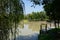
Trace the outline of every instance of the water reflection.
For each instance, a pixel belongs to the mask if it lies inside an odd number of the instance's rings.
[[[29,30],[29,25],[28,24],[24,24],[24,28],[22,29],[18,27],[17,30],[18,34],[17,35],[16,40],[38,40],[38,34],[40,33],[36,32],[35,32],[30,29]],[[13,38],[12,40],[14,40]]]
[[[24,29],[29,29],[29,25],[28,24],[24,24]]]
[[[33,33],[35,34],[23,36],[21,35],[16,38],[16,40],[38,40],[38,34],[37,33]]]

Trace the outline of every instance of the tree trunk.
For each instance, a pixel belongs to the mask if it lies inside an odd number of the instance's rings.
[[[56,19],[54,22],[55,27],[56,29]]]
[[[47,31],[47,23],[45,27],[46,33]]]
[[[42,31],[42,23],[40,26],[40,35]]]
[[[50,23],[50,29],[51,27],[51,21]]]
[[[58,21],[58,29],[59,27],[59,19]]]
[[[15,27],[14,36],[14,40],[16,40],[16,30],[17,24],[15,22]]]

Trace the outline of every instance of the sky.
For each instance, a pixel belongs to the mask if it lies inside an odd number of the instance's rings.
[[[34,4],[28,0],[23,0],[23,1],[25,5],[25,9],[24,13],[27,14],[34,12],[39,12],[44,10],[42,4],[41,6],[37,5],[36,5],[34,9],[34,7],[30,7]]]

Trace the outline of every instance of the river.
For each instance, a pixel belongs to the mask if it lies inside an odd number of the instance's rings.
[[[35,31],[33,31],[27,27],[30,26],[28,24],[24,24],[24,28],[22,29],[21,30],[18,26],[17,30],[18,34],[17,33],[18,37],[17,35],[16,40],[38,40],[38,38],[39,32]],[[49,26],[48,29],[50,29]],[[50,28],[55,28],[53,27],[52,27]]]
[[[17,30],[17,34],[18,32],[16,39],[17,40],[38,40],[38,36],[39,32],[35,31],[33,31],[30,29],[29,29],[27,24],[24,24],[24,28],[22,29],[21,30],[18,26]],[[12,38],[12,40],[13,40],[13,39]]]
[[[26,35],[26,36],[21,35],[16,38],[16,40],[38,40],[38,34],[34,34],[30,35]]]

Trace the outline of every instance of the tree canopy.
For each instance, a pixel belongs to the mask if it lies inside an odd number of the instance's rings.
[[[59,5],[60,0],[32,0],[36,5],[37,3],[36,2],[42,1],[39,3],[43,3],[40,5],[44,5],[44,9],[47,13],[47,15],[51,17],[51,18],[55,20],[56,19],[57,21],[60,17],[59,12],[60,14],[60,7],[59,9],[60,5],[60,3]]]

